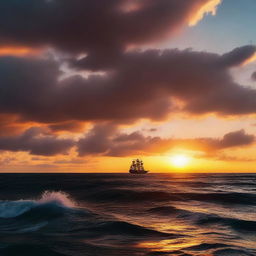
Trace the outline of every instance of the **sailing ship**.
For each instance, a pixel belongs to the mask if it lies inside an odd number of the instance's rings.
[[[139,159],[134,159],[136,160],[133,160],[131,165],[130,168],[129,172],[132,174],[145,174],[149,172],[145,170],[143,165],[143,161]]]

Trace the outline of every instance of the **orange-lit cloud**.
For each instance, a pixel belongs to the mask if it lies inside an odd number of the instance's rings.
[[[13,114],[1,114],[0,112],[0,136],[7,136],[16,135],[20,133],[32,125],[33,125],[32,123],[28,122],[25,123],[21,122],[21,121],[17,115]]]
[[[55,134],[51,134],[49,129],[37,127],[33,127],[18,135],[0,136],[0,150],[18,152],[28,152],[33,155],[49,156],[62,155],[69,155],[71,149],[74,150],[72,154],[72,159],[77,153],[80,156],[131,156],[139,154],[144,155],[156,155],[166,153],[173,149],[181,148],[185,150],[200,151],[210,155],[214,155],[219,151],[224,149],[240,147],[252,145],[255,139],[253,135],[248,134],[243,130],[227,133],[221,139],[207,138],[189,138],[185,139],[181,138],[161,138],[157,136],[146,136],[142,133],[138,131],[130,133],[123,133],[116,125],[110,124],[98,124],[91,129],[82,137],[61,137]]]
[[[210,13],[212,15],[216,15],[218,5],[220,4],[222,0],[210,0],[208,1],[200,7],[199,8],[199,9],[195,11],[195,14],[193,14],[189,21],[189,26],[193,26],[197,24],[200,20],[202,20],[205,15]]]
[[[225,134],[222,138],[218,139],[210,138],[178,139],[167,138],[166,140],[159,137],[145,136],[140,132],[134,132],[129,134],[121,133],[117,128],[111,124],[106,124],[104,125],[97,125],[90,130],[86,135],[77,142],[77,149],[80,156],[91,155],[120,156],[130,156],[138,154],[145,155],[152,155],[165,153],[172,149],[178,148],[187,149],[195,151],[201,151],[209,155],[214,154],[218,151],[229,148],[246,146],[254,144],[255,139],[254,135],[246,134],[244,130],[241,130]]]
[[[28,4],[23,6],[18,2],[0,1],[0,9],[5,10],[5,14],[0,20],[1,28],[0,37],[13,44],[31,45],[35,47],[47,45],[57,49],[71,53],[86,53],[88,57],[88,61],[93,64],[95,58],[101,57],[101,61],[110,61],[129,45],[142,45],[154,42],[160,38],[165,38],[166,35],[173,35],[178,29],[188,23],[193,26],[207,13],[215,14],[217,5],[222,1],[218,0],[189,0],[185,1],[177,0],[164,0],[158,1],[146,0],[142,1],[134,0],[110,1],[105,0],[85,1],[70,1],[66,2],[60,1],[50,1],[36,2],[33,0],[28,0]],[[23,17],[31,17],[30,22],[34,26],[28,26]],[[18,14],[15,17],[11,18],[14,12]],[[84,10],[83,16],[80,10]],[[94,21],[97,16],[97,22]]]
[[[35,55],[39,53],[40,51],[41,50],[27,47],[18,47],[4,46],[0,46],[0,56],[20,56]]]
[[[79,133],[83,132],[88,124],[85,124],[85,123],[73,120],[69,121],[55,123],[52,123],[47,126],[54,132],[64,132]]]
[[[247,65],[256,61],[256,53],[250,57],[241,64],[243,65]]]

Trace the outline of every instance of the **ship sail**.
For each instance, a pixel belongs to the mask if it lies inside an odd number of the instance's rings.
[[[133,174],[147,174],[145,173],[149,172],[144,169],[143,161],[139,159],[134,159],[136,160],[132,160],[132,164],[131,164],[129,172]]]

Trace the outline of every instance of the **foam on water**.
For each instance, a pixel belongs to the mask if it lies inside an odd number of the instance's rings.
[[[28,200],[8,201],[0,201],[0,218],[14,218],[23,214],[38,206],[42,206],[50,204],[60,206],[58,207],[62,207],[71,208],[76,207],[76,202],[72,200],[68,194],[61,191],[45,191],[38,200]]]
[[[77,205],[75,201],[71,199],[70,195],[64,192],[60,191],[54,192],[56,191],[46,191],[42,194],[41,198],[36,202],[41,203],[45,203],[54,202],[59,205],[70,208],[73,208],[77,206]]]

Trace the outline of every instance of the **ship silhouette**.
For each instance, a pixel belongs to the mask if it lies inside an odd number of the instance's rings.
[[[145,170],[143,165],[143,161],[139,159],[134,159],[136,160],[132,160],[132,164],[131,164],[129,172],[132,174],[145,174],[149,172]]]

